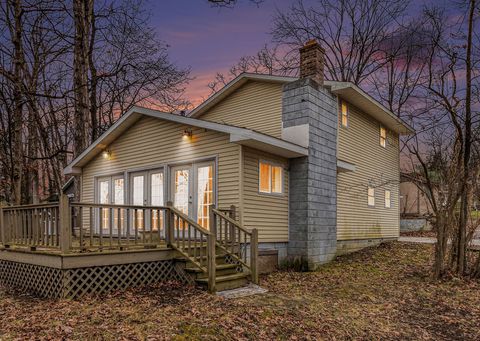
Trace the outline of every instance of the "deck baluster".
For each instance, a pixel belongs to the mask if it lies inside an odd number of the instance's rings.
[[[93,247],[94,245],[94,211],[92,206],[90,206],[89,209],[89,224],[90,224],[89,229],[90,237],[89,235],[90,241],[90,247]]]
[[[130,241],[130,209],[128,208],[127,207],[125,211],[126,229],[126,244],[128,248]]]
[[[117,229],[118,245],[120,248],[121,244],[121,209],[119,208],[117,208]]]

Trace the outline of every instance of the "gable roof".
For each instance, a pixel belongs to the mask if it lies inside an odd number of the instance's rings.
[[[163,120],[225,133],[230,135],[230,142],[236,143],[249,146],[288,158],[308,155],[308,149],[293,143],[286,141],[248,129],[222,124],[212,122],[163,112],[138,106],[134,106],[118,120],[104,133],[93,143],[87,148],[64,169],[64,174],[76,174],[80,173],[80,168],[84,166],[138,121],[141,117],[146,116],[152,117]]]
[[[298,78],[294,77],[282,76],[268,75],[264,74],[246,73],[242,73],[236,77],[225,85],[225,86],[202,103],[193,110],[187,115],[190,117],[197,118],[221,101],[233,92],[242,86],[249,81],[259,81],[266,82],[283,84],[297,80]]]
[[[401,135],[407,135],[412,134],[415,132],[413,128],[392,112],[356,85],[350,82],[329,81],[325,81],[324,85],[329,88],[331,92],[338,95],[354,105],[384,125],[389,129],[396,132]]]
[[[384,125],[391,130],[401,134],[414,134],[414,129],[368,94],[357,86],[350,82],[328,81],[327,79],[324,84],[331,92],[343,98],[357,107]],[[259,81],[284,84],[298,80],[298,77],[281,76],[247,73],[242,73],[228,83],[228,84],[190,112],[188,116],[197,118],[221,101],[233,92],[249,81]]]

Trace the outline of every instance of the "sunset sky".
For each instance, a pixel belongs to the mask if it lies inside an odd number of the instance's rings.
[[[216,72],[225,72],[243,56],[255,54],[259,50],[267,43],[271,41],[270,33],[272,26],[272,19],[276,11],[287,9],[294,0],[266,0],[258,6],[246,0],[240,0],[235,8],[214,8],[205,0],[151,0],[149,4],[152,11],[152,24],[158,31],[160,38],[170,45],[170,59],[180,66],[191,67],[193,79],[187,89],[186,98],[197,104],[211,92],[206,85],[214,78]],[[447,0],[414,1],[410,10],[412,14],[418,12],[425,2],[441,4]]]

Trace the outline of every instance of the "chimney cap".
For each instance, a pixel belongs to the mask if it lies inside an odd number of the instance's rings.
[[[324,50],[321,46],[316,39],[309,39],[300,49],[300,51],[305,50],[316,49],[321,51],[324,52]]]

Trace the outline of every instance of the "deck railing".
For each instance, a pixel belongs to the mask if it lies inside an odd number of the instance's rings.
[[[147,206],[104,204],[82,203],[70,203],[71,208],[72,234],[76,243],[71,244],[71,250],[114,249],[126,249],[133,246],[153,247],[165,242],[165,216],[169,208],[160,206]]]
[[[59,206],[57,202],[52,204],[47,204],[29,205],[4,207],[0,208],[1,241],[3,245],[15,244],[27,246],[33,248],[39,247],[52,248],[60,248],[60,242],[59,229],[60,223]]]
[[[253,229],[250,231],[241,226],[239,222],[234,219],[235,215],[235,208],[233,207],[229,210],[222,210],[212,209],[211,220],[211,230],[216,234],[216,242],[219,247],[230,254],[234,261],[238,262],[244,267],[248,269],[251,273],[252,282],[258,284],[258,229]]]
[[[242,227],[236,219],[235,208],[221,209],[210,208],[209,227],[205,228],[173,206],[171,202],[164,206],[149,206],[98,204],[76,202],[70,203],[67,195],[61,195],[59,202],[46,204],[0,207],[0,241],[4,248],[27,248],[34,252],[40,249],[53,250],[62,253],[111,250],[125,250],[138,247],[153,248],[163,244],[175,249],[208,276],[209,291],[215,291],[217,248],[239,265],[249,270],[254,283],[258,283],[258,233],[256,229],[250,231]]]

